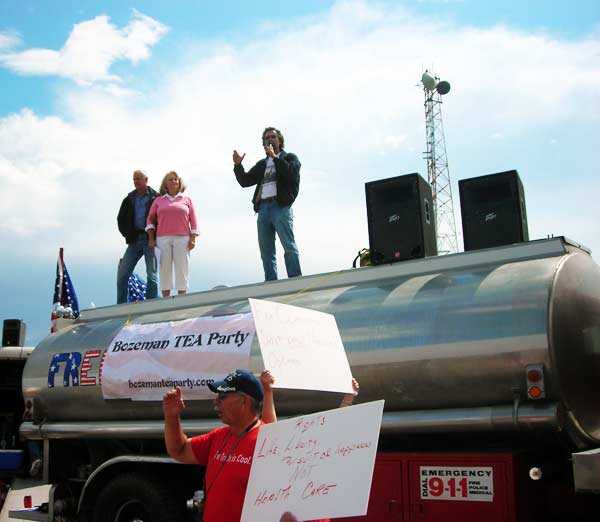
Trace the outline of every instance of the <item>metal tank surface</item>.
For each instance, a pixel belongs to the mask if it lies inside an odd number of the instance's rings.
[[[567,428],[571,436],[591,446],[600,443],[600,269],[585,249],[561,237],[504,247],[231,288],[221,288],[174,298],[86,310],[72,326],[41,341],[29,358],[23,376],[24,397],[34,402],[35,426],[29,426],[29,433],[51,425],[55,437],[84,430],[110,435],[127,421],[132,429],[161,436],[161,403],[103,399],[100,384],[62,387],[62,378],[52,389],[48,385],[49,366],[54,354],[104,351],[125,322],[150,323],[250,311],[247,298],[267,299],[330,313],[335,316],[354,376],[362,383],[358,402],[386,399],[383,430],[406,432],[441,432],[549,427],[557,432]],[[338,394],[275,390],[278,414],[292,415],[334,408],[339,402]],[[202,431],[218,424],[211,401],[188,401],[184,416],[190,422],[205,419]],[[546,397],[539,401],[527,400],[526,367],[531,364],[543,365]],[[251,354],[251,369],[258,373],[263,367],[256,337]],[[91,360],[90,376],[98,376],[99,356]]]

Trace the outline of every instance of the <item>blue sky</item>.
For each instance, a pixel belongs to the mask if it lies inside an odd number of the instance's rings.
[[[262,280],[250,191],[239,188],[231,172],[231,149],[246,152],[248,165],[261,158],[258,136],[265,125],[274,124],[284,131],[288,148],[303,161],[301,193],[295,206],[296,232],[305,274],[348,268],[357,250],[368,245],[364,191],[364,182],[417,171],[425,176],[423,94],[417,85],[424,68],[430,68],[453,85],[442,107],[459,234],[458,179],[517,168],[525,186],[531,239],[564,234],[600,252],[600,228],[595,196],[600,188],[594,154],[600,142],[600,4],[595,0],[550,1],[414,0],[390,2],[308,0],[278,3],[181,1],[29,1],[0,3],[0,177],[4,191],[0,203],[0,240],[4,246],[0,318],[25,318],[28,344],[35,344],[47,333],[58,247],[62,247],[82,308],[114,303],[116,265],[125,248],[114,221],[121,200],[131,188],[131,172],[144,168],[155,187],[167,170],[176,170],[185,178],[200,214],[201,236],[191,264],[191,292]]]

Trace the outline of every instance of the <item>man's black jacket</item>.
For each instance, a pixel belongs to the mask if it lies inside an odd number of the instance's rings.
[[[137,232],[135,229],[135,225],[134,221],[135,217],[135,208],[134,199],[137,191],[133,190],[123,200],[118,215],[117,219],[119,231],[124,237],[127,244],[134,242],[137,236]],[[151,205],[155,198],[160,195],[155,190],[148,186],[148,193],[149,197],[145,211],[144,221],[146,220]]]
[[[299,192],[300,176],[300,162],[295,154],[281,150],[279,157],[273,158],[276,170],[277,202],[282,206],[291,206],[294,202]],[[258,162],[246,173],[242,164],[234,165],[234,173],[239,184],[243,187],[247,187],[257,185],[252,200],[255,212],[257,212],[260,204],[259,195],[265,173],[267,157]]]

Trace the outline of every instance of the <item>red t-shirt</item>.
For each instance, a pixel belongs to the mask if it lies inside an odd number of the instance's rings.
[[[204,515],[204,522],[236,522],[240,521],[252,460],[258,433],[258,429],[262,422],[260,422],[240,439],[235,449],[231,450],[239,439],[233,434],[228,426],[214,430],[210,433],[191,438],[192,449],[199,463],[207,466],[205,480],[205,486],[207,493]]]
[[[253,455],[259,430],[258,428],[264,423],[260,422],[252,429],[236,444],[238,437],[233,434],[228,426],[214,430],[206,434],[191,438],[192,449],[199,464],[207,466],[205,478],[205,487],[207,491],[206,503],[204,510],[204,522],[240,522],[242,511]],[[329,522],[328,518],[312,522]],[[226,462],[219,472],[224,460]]]

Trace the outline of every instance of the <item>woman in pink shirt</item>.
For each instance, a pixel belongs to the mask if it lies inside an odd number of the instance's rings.
[[[173,287],[173,271],[175,275],[175,283],[174,287],[179,295],[186,294],[188,287],[189,265],[190,250],[194,249],[196,236],[198,235],[194,206],[190,198],[183,195],[186,187],[181,177],[175,172],[171,171],[164,176],[160,188],[161,197],[155,199],[148,214],[146,230],[148,234],[150,248],[158,247],[160,254],[159,268],[160,280],[160,287],[163,297],[168,297]]]

